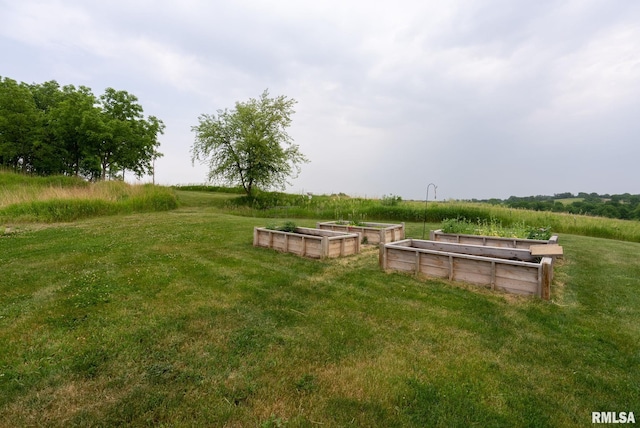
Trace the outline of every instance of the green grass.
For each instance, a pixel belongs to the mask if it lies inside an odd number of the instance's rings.
[[[561,234],[566,258],[556,266],[551,302],[505,295],[469,286],[379,271],[376,248],[371,246],[358,256],[324,261],[311,260],[252,246],[252,228],[274,220],[226,214],[217,196],[177,191],[181,209],[86,219],[69,224],[17,224],[0,237],[0,422],[6,426],[417,426],[589,426],[592,411],[633,411],[639,415],[640,377],[640,266],[637,262],[640,244]],[[407,223],[408,236],[421,236],[422,222]],[[315,219],[298,219],[299,226],[314,226]]]
[[[342,194],[336,195],[315,195],[310,198],[306,195],[287,194],[275,192],[258,193],[253,199],[242,195],[227,199],[219,205],[228,212],[238,215],[254,217],[325,219],[364,222],[368,221],[423,222],[439,223],[449,219],[465,219],[473,223],[496,222],[505,227],[522,224],[532,228],[550,228],[552,233],[565,233],[627,241],[640,243],[640,221],[611,219],[600,217],[518,209],[484,203],[475,203],[455,201],[430,201],[425,208],[425,201],[396,201],[391,205],[385,200],[354,198]]]
[[[68,222],[80,219],[118,214],[128,214],[137,212],[166,211],[178,207],[175,193],[171,188],[149,185],[131,185],[118,181],[89,183],[75,177],[33,177],[0,171],[0,222],[5,223],[40,222]]]

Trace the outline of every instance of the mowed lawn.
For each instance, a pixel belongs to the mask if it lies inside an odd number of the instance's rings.
[[[107,217],[55,225],[15,225],[0,232],[0,423],[5,426],[225,426],[233,427],[438,426],[588,426],[594,411],[633,412],[640,421],[640,244],[567,235],[560,235],[566,258],[556,266],[552,301],[515,297],[469,286],[380,271],[377,247],[366,247],[361,255],[331,260],[312,260],[251,246],[253,228],[274,220],[233,216],[201,202],[170,212]],[[407,224],[407,235],[420,238],[423,224]],[[298,225],[312,226],[316,222],[302,219]]]

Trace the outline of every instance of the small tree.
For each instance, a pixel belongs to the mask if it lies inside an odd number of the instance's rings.
[[[196,135],[192,151],[192,161],[209,162],[209,180],[220,179],[230,184],[241,184],[247,195],[251,197],[254,187],[284,187],[288,177],[296,177],[300,171],[299,164],[309,161],[299,152],[299,148],[285,131],[291,125],[291,116],[294,112],[293,107],[296,101],[283,96],[270,98],[266,89],[258,99],[251,99],[245,103],[237,102],[233,110],[217,110],[217,116],[204,114],[199,117],[199,125],[192,127]]]

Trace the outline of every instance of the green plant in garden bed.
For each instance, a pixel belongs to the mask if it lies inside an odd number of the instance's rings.
[[[548,240],[552,237],[551,227],[542,227],[540,228],[530,227],[527,228],[528,232],[526,238],[527,239],[544,240]]]
[[[501,222],[493,216],[490,220],[478,219],[475,223],[463,218],[458,218],[452,219],[448,219],[443,222],[441,227],[442,231],[446,233],[479,235],[526,239],[548,240],[551,236],[551,230],[548,226],[544,228],[527,226],[524,221],[512,223],[509,227],[504,227]]]
[[[291,221],[287,221],[281,224],[270,224],[266,226],[267,229],[280,231],[287,232],[295,232],[296,228],[298,227],[295,222]]]
[[[366,226],[366,222],[355,219],[352,219],[348,220],[341,220],[335,221],[336,225],[350,226],[354,226],[361,227]]]

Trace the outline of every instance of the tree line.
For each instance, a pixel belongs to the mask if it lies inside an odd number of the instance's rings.
[[[60,85],[54,80],[38,84],[28,84],[0,76],[0,166],[14,171],[38,175],[70,175],[79,176],[92,180],[104,180],[108,178],[124,178],[125,172],[130,171],[137,177],[153,173],[154,160],[160,157],[158,136],[164,132],[164,123],[154,116],[144,116],[142,107],[135,96],[125,91],[108,88],[98,97],[86,86]]]
[[[516,208],[540,211],[548,211],[597,216],[621,219],[640,220],[640,194],[633,195],[628,193],[620,194],[602,194],[581,192],[576,195],[566,192],[556,194],[552,196],[536,196],[520,197],[512,196],[505,200],[493,199],[480,201]]]

